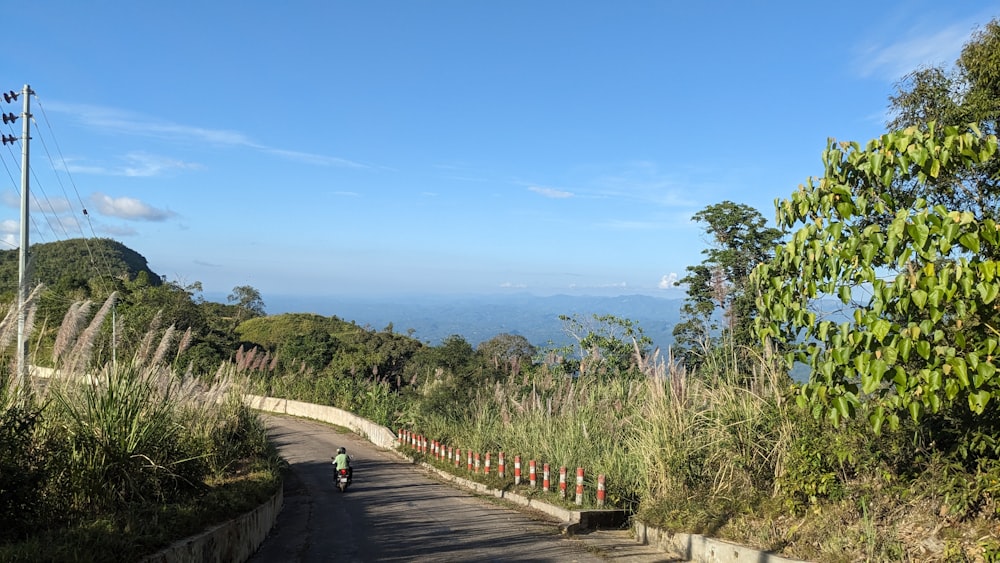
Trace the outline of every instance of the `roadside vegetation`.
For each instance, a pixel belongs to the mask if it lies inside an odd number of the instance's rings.
[[[113,292],[95,312],[89,302],[72,303],[52,345],[50,376],[21,382],[15,376],[17,359],[6,353],[0,360],[0,488],[0,560],[10,562],[137,561],[175,541],[254,508],[275,494],[280,483],[279,461],[268,442],[261,418],[242,404],[239,386],[225,366],[212,376],[200,378],[174,370],[171,362],[184,352],[185,340],[171,328],[148,331],[137,348],[117,350],[120,362],[100,362],[107,352],[94,347],[118,297]],[[0,325],[1,335],[12,336],[16,316],[8,314]]]
[[[71,547],[119,545],[130,555],[162,543],[170,533],[197,529],[216,515],[238,512],[273,491],[277,467],[259,419],[232,397],[235,390],[337,406],[395,429],[403,427],[461,446],[587,469],[591,503],[596,475],[607,474],[608,500],[650,524],[675,531],[710,535],[803,559],[822,561],[1000,561],[1000,379],[996,372],[1000,333],[1000,163],[996,136],[1000,114],[1000,23],[993,21],[974,35],[953,69],[925,68],[906,76],[890,100],[892,116],[885,135],[865,143],[830,141],[822,150],[823,172],[776,202],[776,228],[749,206],[727,201],[709,206],[693,216],[712,243],[682,280],[689,292],[671,351],[656,350],[633,321],[612,316],[562,316],[571,347],[535,346],[517,334],[500,334],[475,346],[456,334],[435,347],[394,331],[311,314],[266,315],[260,294],[250,286],[236,287],[227,304],[205,302],[198,284],[167,283],[147,270],[145,260],[111,244],[98,251],[119,256],[122,271],[88,274],[88,266],[66,267],[66,260],[95,250],[78,248],[47,267],[46,287],[37,294],[31,344],[35,362],[61,372],[41,388],[16,387],[7,376],[0,397],[0,560],[60,560]],[[117,306],[114,321],[90,301]],[[7,354],[3,374],[15,367]],[[0,334],[10,334],[10,314]]]

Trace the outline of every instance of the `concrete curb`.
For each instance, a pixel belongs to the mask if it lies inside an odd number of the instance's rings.
[[[212,528],[200,534],[183,539],[160,551],[141,560],[141,563],[229,563],[246,561],[255,553],[270,531],[283,505],[283,492],[280,486],[275,495],[257,508],[241,516]]]
[[[732,543],[695,534],[673,533],[647,525],[637,520],[632,520],[637,542],[648,545],[652,545],[661,551],[677,553],[689,561],[708,563],[736,563],[750,561],[757,563],[806,563],[801,560],[789,558]]]

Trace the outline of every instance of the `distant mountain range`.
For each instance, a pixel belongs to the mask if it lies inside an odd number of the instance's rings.
[[[589,319],[594,315],[611,315],[636,322],[655,344],[664,350],[673,342],[672,331],[678,320],[682,299],[665,299],[639,295],[629,295],[614,297],[557,295],[539,296],[520,294],[449,297],[439,296],[425,296],[391,299],[320,297],[264,296],[268,314],[295,312],[332,316],[380,331],[391,324],[394,332],[405,334],[412,329],[412,337],[435,346],[449,336],[460,335],[473,346],[504,333],[521,335],[537,347],[571,344],[572,339],[564,330],[560,315],[576,316],[581,319]]]

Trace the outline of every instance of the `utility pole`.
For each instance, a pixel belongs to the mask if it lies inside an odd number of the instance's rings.
[[[25,332],[26,316],[26,305],[28,293],[29,214],[29,157],[30,123],[31,119],[29,102],[31,93],[29,85],[25,84],[22,91],[23,99],[21,190],[20,229],[19,274],[18,301],[18,338],[17,342],[18,356],[18,362],[17,366],[18,374],[16,385],[19,386],[28,384],[28,340]]]
[[[17,366],[14,384],[15,389],[25,388],[29,380],[28,359],[28,340],[26,333],[28,289],[29,276],[28,271],[29,237],[29,172],[30,108],[30,99],[31,91],[29,85],[25,84],[20,94],[12,90],[2,94],[4,101],[10,103],[17,100],[19,95],[23,95],[23,109],[20,117],[12,113],[2,115],[4,124],[14,122],[19,117],[23,119],[21,140],[22,146],[21,181],[20,234],[17,315],[18,327],[17,338]],[[2,135],[2,145],[13,143],[18,139],[12,135]]]

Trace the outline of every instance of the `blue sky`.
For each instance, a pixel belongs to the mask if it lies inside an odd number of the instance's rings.
[[[1,91],[32,88],[32,243],[75,237],[111,237],[145,255],[153,271],[184,284],[201,281],[207,296],[248,284],[268,295],[397,296],[424,293],[642,294],[683,297],[667,283],[701,260],[706,240],[691,215],[725,199],[751,205],[772,221],[774,202],[820,171],[820,155],[827,138],[865,141],[882,133],[894,83],[923,64],[952,64],[974,29],[1000,14],[1000,7],[977,1],[835,2],[511,1],[190,1],[152,2],[37,0],[5,4]],[[0,146],[0,234],[3,248],[17,247],[20,148]],[[2,133],[20,135],[20,121]],[[0,110],[20,112],[21,101]]]

